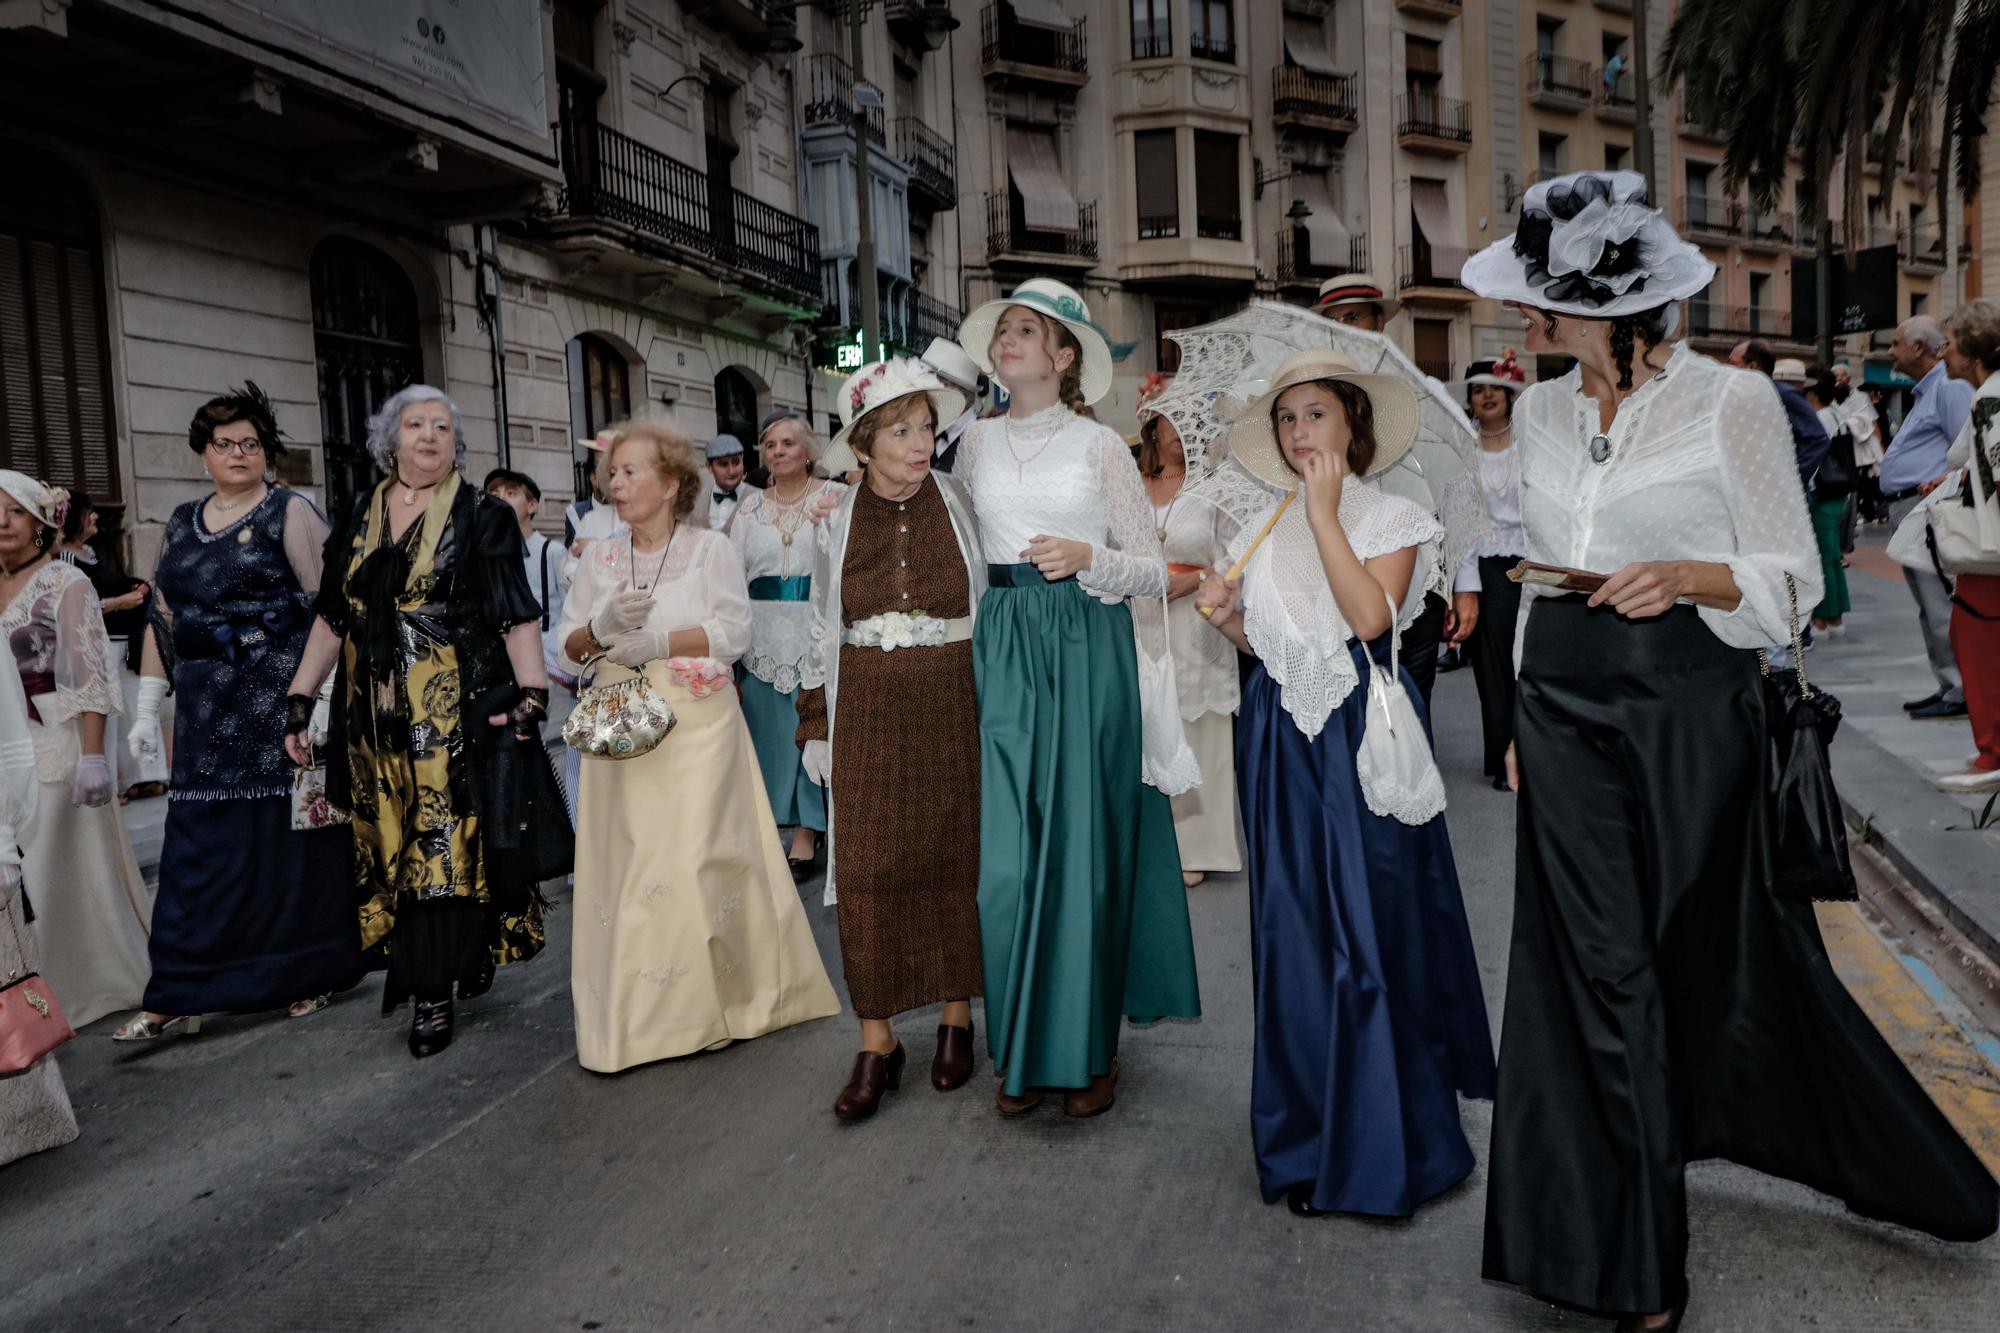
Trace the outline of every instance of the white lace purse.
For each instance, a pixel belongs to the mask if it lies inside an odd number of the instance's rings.
[[[1366,652],[1369,674],[1363,737],[1356,758],[1357,773],[1365,802],[1374,814],[1419,827],[1445,811],[1446,791],[1422,724],[1400,678],[1396,602],[1385,593],[1391,609],[1391,669],[1384,674]]]

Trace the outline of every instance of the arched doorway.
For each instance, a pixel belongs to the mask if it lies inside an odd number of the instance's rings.
[[[714,390],[717,432],[735,435],[748,448],[754,448],[757,431],[758,394],[756,385],[745,373],[734,367],[726,367],[714,379]]]
[[[321,242],[312,255],[310,273],[315,352],[329,516],[338,522],[380,477],[366,450],[367,420],[393,393],[423,378],[423,364],[418,303],[414,285],[401,266],[386,253],[352,238],[334,237]]]
[[[603,336],[587,332],[571,339],[567,345],[567,374],[573,435],[577,440],[594,438],[606,426],[631,417],[630,364],[622,350]],[[575,458],[577,496],[587,494],[589,480],[585,459]]]
[[[100,225],[95,205],[82,177],[55,157],[20,144],[0,144],[0,164],[11,187],[0,199],[0,465],[69,489],[86,491],[98,507],[115,511],[125,502],[120,482],[105,311]]]

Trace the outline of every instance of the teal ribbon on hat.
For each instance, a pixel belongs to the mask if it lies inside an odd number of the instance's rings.
[[[1104,328],[1091,320],[1081,302],[1070,296],[1052,297],[1037,291],[1016,291],[1006,298],[1007,304],[1026,304],[1047,310],[1064,320],[1083,325],[1093,330],[1104,342],[1113,361],[1123,361],[1138,347],[1138,342],[1121,342],[1113,339]]]

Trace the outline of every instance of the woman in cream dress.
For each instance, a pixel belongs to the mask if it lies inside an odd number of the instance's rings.
[[[583,765],[578,804],[572,985],[580,1064],[603,1073],[721,1046],[840,1011],[777,839],[770,802],[729,670],[750,642],[750,604],[742,567],[726,535],[687,523],[701,479],[689,441],[670,425],[641,422],[625,427],[609,459],[610,495],[629,533],[593,544],[581,559],[558,632],[568,667],[581,675],[592,661],[597,685],[642,673],[673,707],[678,723],[654,751],[624,760],[589,758]]]

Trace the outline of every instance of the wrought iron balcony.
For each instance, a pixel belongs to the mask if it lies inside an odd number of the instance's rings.
[[[1242,218],[1240,212],[1224,213],[1212,213],[1197,212],[1197,224],[1196,233],[1198,237],[1236,241],[1242,238]]]
[[[1472,126],[1469,106],[1465,101],[1424,91],[1413,91],[1397,96],[1395,105],[1398,139],[1404,148],[1459,154],[1469,151],[1472,138]]]
[[[1898,229],[1897,245],[1901,261],[1907,266],[1920,269],[1942,270],[1946,263],[1946,245],[1942,229],[1935,224],[1927,223],[1912,225],[1906,223]]]
[[[1278,233],[1276,247],[1277,257],[1275,277],[1280,285],[1310,286],[1314,289],[1327,278],[1346,272],[1365,272],[1369,268],[1369,250],[1366,235],[1352,235],[1344,252],[1320,256],[1312,251],[1309,233],[1303,228],[1289,228]]]
[[[802,107],[806,127],[833,126],[845,127],[851,134],[857,108],[854,98],[855,82],[850,64],[832,53],[820,53],[804,61],[805,100]],[[884,109],[880,106],[867,108],[870,137],[875,143],[887,147]]]
[[[1003,0],[996,0],[981,11],[981,45],[982,73],[988,77],[1007,77],[1079,88],[1088,78],[1086,19],[1078,18],[1071,29],[1059,30],[1019,21],[1012,6]]]
[[[882,342],[892,350],[917,355],[936,337],[954,337],[963,316],[955,309],[917,290],[910,281],[878,271],[877,286]],[[823,261],[824,305],[817,323],[821,329],[847,334],[858,331],[861,324],[860,294],[854,283],[854,261],[848,258]]]
[[[1627,70],[1619,73],[1615,80],[1607,81],[1600,76],[1597,84],[1596,111],[1600,119],[1623,124],[1634,124],[1636,115],[1633,73]]]
[[[566,117],[558,125],[565,180],[560,212],[568,219],[595,219],[626,227],[817,301],[821,292],[818,230],[812,223],[778,209],[739,189],[718,190],[708,174],[595,121]]]
[[[1523,90],[1534,105],[1556,109],[1580,110],[1589,105],[1593,97],[1597,72],[1588,62],[1550,52],[1536,52],[1524,57],[1522,64]]]
[[[1768,210],[1738,206],[1746,245],[1762,249],[1787,249],[1792,246],[1796,232],[1795,215],[1787,210]]]
[[[913,201],[925,195],[936,210],[954,209],[957,202],[954,145],[917,116],[903,116],[894,121],[894,154],[911,168],[910,182]]]
[[[1744,234],[1743,210],[1737,200],[1698,194],[1679,197],[1677,201],[1677,215],[1680,228],[1684,233],[1739,240]]]
[[[1295,66],[1278,66],[1273,71],[1273,119],[1279,125],[1287,124],[1330,131],[1344,135],[1358,128],[1358,101],[1355,76],[1347,73],[1329,75]]]
[[[1417,244],[1399,247],[1397,273],[1399,288],[1462,289],[1461,271],[1472,255],[1468,248]]]
[[[987,221],[987,251],[990,262],[1050,262],[1088,268],[1098,260],[1097,210],[1095,202],[1078,204],[1076,228],[1072,231],[1052,231],[1029,229],[1011,194],[988,195]]]

